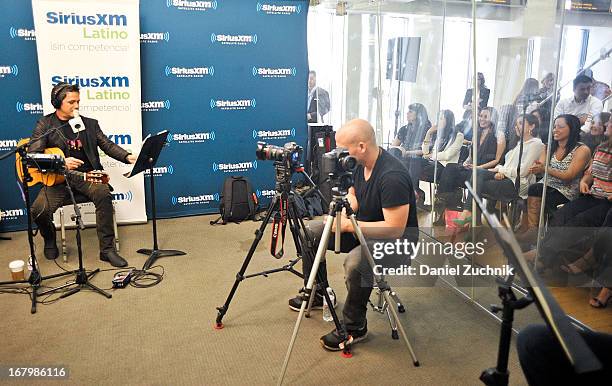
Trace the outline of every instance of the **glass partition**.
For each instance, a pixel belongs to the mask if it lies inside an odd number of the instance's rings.
[[[612,29],[610,10],[585,11],[586,2],[561,0],[405,1],[326,1],[309,9],[309,57],[311,70],[317,70],[317,84],[330,93],[330,109],[320,122],[332,125],[335,130],[348,120],[359,117],[368,120],[375,129],[378,144],[401,160],[408,169],[417,198],[419,228],[422,242],[452,245],[454,253],[424,253],[417,256],[415,264],[440,267],[503,268],[509,263],[475,207],[464,185],[467,180],[486,201],[488,210],[494,213],[518,235],[528,258],[540,268],[542,276],[553,286],[563,279],[565,288],[553,291],[563,303],[573,303],[588,311],[589,295],[601,295],[599,288],[586,290],[578,287],[612,286],[603,266],[595,267],[599,276],[567,274],[564,270],[577,271],[583,263],[575,256],[552,269],[542,252],[550,253],[550,227],[559,225],[554,213],[568,202],[549,189],[561,178],[554,168],[563,167],[551,161],[551,150],[558,149],[556,117],[563,106],[569,104],[575,95],[574,79],[581,73],[593,79],[587,93],[601,101],[599,111],[580,113],[581,100],[574,102],[582,133],[580,140],[590,147],[589,161],[596,145],[607,139],[606,129],[610,104]],[[435,285],[442,281],[458,290],[477,305],[487,309],[491,303],[498,303],[496,275],[490,274],[472,276],[448,273],[434,277],[412,278],[408,285]],[[584,254],[591,251],[597,236],[601,240],[606,219],[604,215],[599,224],[591,227],[583,242]],[[517,314],[517,326],[539,320],[535,307]],[[482,252],[458,253],[458,247],[470,242],[485,245]],[[581,189],[576,176],[573,189]],[[576,319],[589,319],[578,312]],[[603,245],[603,251],[612,251],[612,247]],[[578,198],[580,191],[575,191],[571,198]]]

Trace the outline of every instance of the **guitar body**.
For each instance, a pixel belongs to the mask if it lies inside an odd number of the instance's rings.
[[[42,183],[47,186],[53,186],[65,182],[65,178],[64,175],[50,172],[43,173],[40,169],[36,168],[28,167],[28,172],[33,180],[27,183],[29,187]],[[109,180],[108,174],[103,171],[93,171],[85,173],[71,170],[65,170],[66,173],[76,175],[89,182],[96,183],[102,183],[107,184]],[[20,154],[16,152],[16,168],[19,180],[23,182],[24,177]],[[60,148],[48,148],[44,150],[43,154],[60,156],[62,159],[66,157]],[[28,142],[29,142],[29,137],[18,141],[18,147]]]

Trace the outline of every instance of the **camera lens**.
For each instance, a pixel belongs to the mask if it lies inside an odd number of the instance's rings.
[[[344,171],[351,172],[355,170],[357,166],[357,162],[356,158],[347,155],[340,160],[340,163],[341,167]]]

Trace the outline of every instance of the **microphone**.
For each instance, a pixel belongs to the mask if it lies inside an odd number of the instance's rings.
[[[85,130],[85,127],[78,110],[74,110],[73,114],[75,114],[73,118],[69,120],[69,123],[72,128],[73,133],[77,133],[81,131]]]

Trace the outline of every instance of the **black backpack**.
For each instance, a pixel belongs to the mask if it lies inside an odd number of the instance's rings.
[[[224,180],[222,193],[220,199],[220,217],[214,221],[209,222],[212,226],[220,221],[224,224],[231,222],[239,223],[244,220],[253,219],[257,211],[258,204],[256,195],[253,190],[252,186],[248,180],[242,176],[231,176]]]

